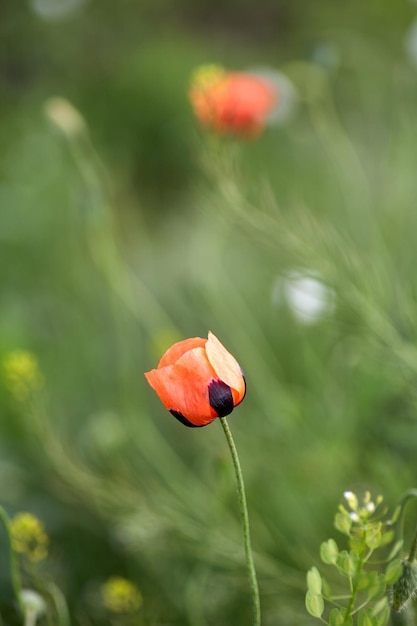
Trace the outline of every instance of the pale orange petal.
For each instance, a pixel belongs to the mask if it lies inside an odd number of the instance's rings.
[[[178,360],[184,353],[197,347],[204,347],[207,340],[199,337],[191,338],[176,343],[168,349],[162,357],[158,365],[158,369],[170,365],[174,365]]]
[[[233,397],[236,405],[240,403],[245,395],[246,387],[245,380],[241,369],[235,358],[230,354],[213,333],[209,332],[206,347],[206,351],[208,359],[218,378],[228,385],[232,390]]]
[[[207,385],[209,384],[212,379],[217,377],[216,373],[209,361],[206,352],[205,347],[197,347],[188,351],[181,356],[175,364],[182,366],[202,379],[205,380]],[[205,344],[208,342],[205,339]]]

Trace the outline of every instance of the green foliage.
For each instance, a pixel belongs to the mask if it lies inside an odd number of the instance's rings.
[[[334,539],[330,539],[327,541],[322,543],[320,547],[320,555],[321,559],[324,563],[331,564],[336,564],[339,554],[339,549]]]
[[[350,624],[358,626],[385,626],[388,622],[390,607],[387,594],[387,586],[395,586],[403,573],[405,564],[399,559],[390,560],[384,569],[376,568],[376,563],[382,564],[387,563],[385,547],[394,541],[393,522],[387,515],[387,510],[382,505],[382,498],[378,497],[374,503],[371,498],[371,494],[367,491],[361,504],[356,495],[351,492],[344,492],[348,507],[341,505],[335,517],[334,525],[337,530],[348,537],[349,550],[340,550],[334,540],[330,539],[320,546],[320,555],[323,563],[336,569],[343,580],[341,586],[337,581],[337,577],[332,572],[330,579],[326,579],[326,585],[322,585],[322,576],[316,567],[311,568],[307,575],[306,607],[310,615],[320,619],[331,626]],[[332,590],[337,587],[337,592]]]
[[[316,567],[312,567],[307,574],[307,586],[309,591],[314,595],[321,595],[322,587],[322,581],[320,573]]]
[[[333,608],[329,614],[329,626],[340,626],[343,624],[347,624],[350,626],[353,622],[352,617],[347,616],[346,609],[342,608]]]
[[[395,559],[388,564],[385,574],[385,579],[387,584],[392,585],[397,582],[401,575],[403,570],[403,565],[400,559]]]
[[[314,617],[320,618],[324,610],[324,601],[321,593],[316,593],[308,590],[306,594],[306,607],[309,613]]]

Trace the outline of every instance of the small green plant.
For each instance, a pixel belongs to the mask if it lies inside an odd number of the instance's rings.
[[[2,583],[0,587],[0,625],[12,624],[18,626],[35,626],[44,616],[48,624],[56,624],[60,626],[70,626],[70,620],[66,601],[62,592],[39,565],[46,559],[49,540],[42,521],[29,512],[18,513],[14,518],[10,519],[6,511],[0,505],[0,544],[3,551],[7,551],[8,559],[4,564],[2,572]]]
[[[346,505],[340,505],[334,520],[335,528],[347,538],[347,548],[340,547],[334,539],[327,540],[320,546],[320,556],[323,563],[333,570],[330,577],[323,576],[316,567],[312,567],[307,574],[306,608],[312,616],[331,626],[385,626],[388,622],[390,614],[390,606],[388,590],[391,594],[403,572],[403,564],[398,555],[403,542],[396,531],[402,509],[399,505],[391,518],[380,495],[373,500],[370,493],[366,492],[361,503],[355,494],[349,491],[344,494]]]

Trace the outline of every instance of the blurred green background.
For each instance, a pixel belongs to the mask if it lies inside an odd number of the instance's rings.
[[[63,589],[74,624],[120,623],[95,605],[93,589],[115,574],[137,583],[144,599],[139,623],[162,626],[249,625],[250,608],[233,471],[219,423],[197,430],[184,428],[166,412],[143,377],[172,342],[212,330],[241,363],[249,386],[245,402],[229,417],[244,471],[265,626],[315,623],[304,610],[305,571],[318,560],[319,543],[333,535],[332,518],[345,489],[382,493],[391,508],[404,490],[416,485],[417,399],[417,175],[417,61],[413,57],[413,29],[417,5],[403,0],[300,1],[288,0],[246,1],[68,0],[3,0],[0,4],[0,357],[22,348],[36,355],[45,380],[42,398],[26,410],[13,399],[4,376],[0,393],[0,501],[10,515],[28,510],[43,520],[50,538],[50,553],[41,570]],[[271,127],[255,142],[213,138],[197,127],[187,97],[189,76],[199,64],[214,62],[233,69],[268,66],[288,76],[298,93],[298,106],[287,123]],[[45,102],[54,97],[65,98],[79,111],[87,126],[62,132],[45,114]]]

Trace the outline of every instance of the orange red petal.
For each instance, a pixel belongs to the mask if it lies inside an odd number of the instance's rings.
[[[206,125],[221,133],[232,133],[250,136],[257,135],[262,129],[268,117],[277,106],[279,97],[277,88],[271,81],[253,74],[241,72],[218,73],[218,78],[213,77],[208,81],[196,81],[192,85],[190,91],[190,98],[195,114],[202,124]]]
[[[196,373],[185,368],[180,365],[173,365],[158,369],[152,370],[145,375],[149,383],[156,392],[166,408],[171,411],[179,413],[194,426],[203,426],[209,423],[215,419],[217,415],[210,406],[207,381],[200,377]]]
[[[157,394],[166,408],[183,423],[189,426],[205,426],[219,416],[223,417],[231,412],[235,406],[241,402],[245,394],[246,386],[243,374],[238,363],[210,331],[207,340],[198,337],[189,339],[176,343],[163,355],[157,368],[145,373],[146,379]]]
[[[204,347],[207,341],[208,340],[198,337],[190,338],[176,343],[167,350],[162,357],[158,365],[158,368],[163,367],[167,365],[172,365],[177,362],[180,357],[188,351],[194,348],[199,347]]]

